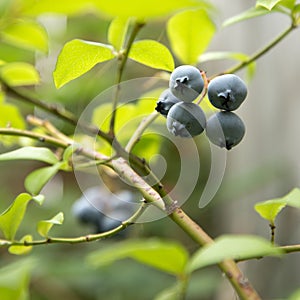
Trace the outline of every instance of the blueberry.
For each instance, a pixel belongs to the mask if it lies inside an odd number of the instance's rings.
[[[173,95],[183,101],[187,102],[191,102],[196,99],[203,89],[204,87],[204,82],[200,72],[197,68],[189,65],[183,65],[174,69],[170,77],[169,86]]]
[[[166,117],[171,107],[175,104],[179,102],[181,102],[181,100],[176,97],[171,93],[170,89],[167,89],[161,93],[157,102],[157,106],[156,106],[155,110],[161,114]]]
[[[237,145],[242,139],[245,133],[245,126],[242,120],[235,113],[227,111],[221,111],[216,113],[209,118],[207,122],[206,130],[206,134],[210,141],[214,144],[220,147],[224,147],[228,150]]]
[[[205,115],[201,108],[197,104],[193,103],[180,102],[174,105],[173,105],[169,112],[167,116],[167,128],[173,135],[183,137],[192,137],[200,134],[203,132],[206,125],[206,120]]]
[[[208,86],[208,93],[207,91],[208,98],[213,106],[220,109],[230,111],[236,110],[242,103],[245,99],[247,95],[247,88],[244,82],[237,76],[233,74],[227,74],[218,76],[211,80]]]

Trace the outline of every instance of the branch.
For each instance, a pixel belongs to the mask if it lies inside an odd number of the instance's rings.
[[[148,127],[159,115],[157,112],[153,112],[153,113],[143,119],[136,130],[131,137],[126,146],[125,149],[127,152],[131,152],[134,147],[138,142],[140,139],[142,135]]]
[[[257,60],[266,53],[273,48],[290,33],[293,29],[298,28],[293,24],[291,24],[287,29],[280,34],[271,42],[260,50],[255,53],[250,57],[246,60],[241,62],[229,69],[222,73],[223,74],[227,74],[234,73],[242,69],[253,62]],[[213,75],[210,79],[216,76],[218,75]]]
[[[120,91],[120,84],[122,79],[123,73],[128,57],[131,47],[139,31],[145,24],[140,22],[135,22],[132,31],[130,35],[126,46],[123,52],[119,57],[119,62],[117,78],[116,83],[117,81],[117,86],[115,94],[113,99],[112,112],[110,123],[110,135],[114,137],[114,130],[116,115],[117,107],[119,99]]]
[[[49,237],[45,239],[40,240],[28,241],[16,241],[0,240],[0,247],[19,246],[33,246],[46,244],[63,243],[75,244],[94,241],[110,237],[125,229],[129,226],[135,224],[138,219],[144,212],[148,206],[146,203],[142,203],[138,210],[129,218],[127,220],[123,221],[121,225],[109,231],[102,233],[97,234],[93,234],[72,238],[59,238]]]
[[[45,142],[57,147],[67,148],[70,144],[66,142],[56,138],[46,135],[26,130],[11,128],[0,128],[0,135],[4,135],[15,136],[31,138],[40,142]]]

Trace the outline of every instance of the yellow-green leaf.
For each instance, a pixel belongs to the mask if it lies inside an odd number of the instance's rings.
[[[24,147],[8,152],[4,153],[0,155],[0,161],[21,160],[36,160],[44,162],[50,164],[54,164],[58,162],[58,160],[54,153],[49,149],[48,148],[40,147],[36,147],[26,146],[28,147]]]
[[[268,241],[262,238],[256,236],[246,235],[225,235],[216,239],[214,243],[205,246],[196,252],[192,257],[188,264],[188,271],[192,272],[198,269],[211,265],[220,263],[225,260],[232,259],[238,260],[255,258],[262,256],[277,256],[283,253],[283,252],[280,248],[276,247]]]
[[[140,40],[133,43],[128,56],[132,59],[140,63],[156,69],[159,69],[169,71],[173,71],[174,67],[174,61],[172,55],[167,47],[160,43],[156,41],[152,40]]]
[[[257,0],[256,5],[258,7],[263,7],[269,10],[269,11],[273,9],[280,1],[281,3],[281,0]]]
[[[267,220],[272,224],[274,224],[276,218],[280,211],[287,206],[295,207],[296,208],[300,208],[300,188],[296,188],[292,190],[286,195],[281,198],[277,198],[257,203],[254,207],[257,213],[263,218]]]
[[[1,33],[2,39],[7,42],[16,46],[33,50],[38,50],[44,52],[48,52],[48,39],[46,31],[40,24],[34,21],[30,20],[19,20],[15,21],[5,28],[3,30]]]
[[[13,63],[8,63],[4,65],[0,68],[0,75],[3,80],[9,85],[13,86],[17,86],[34,85],[39,84],[40,80],[40,78],[39,74],[35,68],[31,65],[27,63],[21,62],[11,62]]]
[[[61,166],[62,163],[57,163],[56,165],[50,166],[38,169],[30,173],[25,179],[25,180],[24,184],[27,191],[33,195],[38,195],[42,189],[59,170]]]
[[[62,224],[64,220],[64,216],[62,212],[60,212],[52,218],[48,220],[43,220],[39,222],[38,221],[37,229],[38,233],[43,237],[48,237],[48,234],[51,229],[53,226],[54,225],[60,225]]]
[[[134,240],[126,241],[106,247],[92,253],[88,257],[88,262],[95,267],[100,267],[114,262],[115,261],[129,257],[145,264],[174,275],[179,275],[183,273],[188,259],[188,254],[184,248],[179,244],[173,242],[157,240],[158,239],[149,239],[147,240]]]
[[[10,246],[9,249],[8,249],[11,254],[19,255],[23,255],[28,253],[32,250],[32,246],[16,245],[12,246]],[[26,235],[19,241],[22,242],[32,242],[33,239],[31,235]]]
[[[172,17],[168,22],[167,27],[167,31],[171,46],[172,49],[176,55],[183,63],[188,64],[194,64],[198,61],[198,57],[205,51],[211,40],[214,35],[216,29],[214,24],[209,16],[205,10],[199,9],[201,10],[191,10],[180,12]]]
[[[91,69],[97,64],[114,58],[113,47],[108,45],[99,43],[76,39],[65,44],[58,57],[58,58],[55,70],[53,74],[55,84],[58,89],[70,81],[79,77],[87,72]]]
[[[32,196],[26,193],[22,193],[17,197],[9,208],[0,215],[0,229],[3,233],[6,239],[11,240],[13,240],[18,229],[23,219],[27,206],[28,202],[32,199]]]
[[[120,50],[123,46],[126,39],[126,35],[128,27],[130,22],[130,18],[125,18],[115,17],[111,22],[108,31],[108,42],[112,45],[113,45],[116,50]]]

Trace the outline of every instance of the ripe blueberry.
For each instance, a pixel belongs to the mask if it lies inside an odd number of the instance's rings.
[[[208,98],[213,106],[220,109],[230,111],[236,110],[241,104],[245,99],[247,95],[247,88],[244,82],[237,76],[233,74],[227,74],[218,76],[211,80],[208,86],[208,93],[207,91]]]
[[[192,137],[200,134],[203,132],[206,125],[206,118],[204,113],[200,107],[197,104],[193,103],[180,102],[172,106],[167,116],[167,128],[173,135],[183,137]]]
[[[204,82],[200,72],[197,68],[189,65],[183,65],[176,68],[172,73],[170,77],[169,86],[172,92],[175,96],[183,101],[187,102],[191,102],[196,99],[203,89],[204,85]]]
[[[179,102],[181,102],[181,100],[180,100],[171,93],[170,89],[167,89],[161,93],[157,102],[157,106],[156,106],[155,110],[161,114],[166,117],[171,107],[175,104]]]
[[[241,141],[245,133],[245,127],[243,121],[235,113],[227,111],[221,111],[216,113],[209,118],[207,122],[206,130],[206,134],[210,141],[214,144],[220,147],[224,147],[229,150],[236,145]]]

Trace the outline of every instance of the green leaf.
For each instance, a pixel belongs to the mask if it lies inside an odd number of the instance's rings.
[[[93,253],[88,256],[88,262],[95,267],[99,267],[110,264],[118,260],[126,258],[131,258],[145,264],[174,275],[179,275],[183,273],[188,259],[188,253],[182,246],[176,243],[172,242],[161,241],[156,239],[150,239],[146,240],[133,240],[121,242],[107,247]]]
[[[199,56],[199,63],[212,60],[219,60],[228,59],[235,60],[241,62],[247,61],[249,58],[249,56],[243,53],[237,52],[221,51],[217,52],[207,52]],[[248,80],[252,79],[255,73],[256,67],[256,63],[254,62],[247,65],[247,76]]]
[[[28,254],[32,249],[32,246],[28,246],[14,245],[9,247],[9,251],[11,254],[20,255]],[[31,235],[26,235],[19,241],[22,242],[22,243],[26,241],[27,242],[32,242],[33,239]]]
[[[295,5],[295,6],[292,12],[293,19],[295,24],[299,25],[300,23],[300,4],[299,4]]]
[[[70,81],[79,77],[87,72],[91,69],[97,64],[114,58],[113,47],[109,45],[93,42],[83,40],[75,39],[65,44],[58,57],[58,58],[55,70],[53,74],[56,87],[59,88],[61,87]]]
[[[23,219],[27,206],[28,202],[32,199],[32,196],[26,193],[22,193],[17,197],[9,208],[0,215],[0,228],[4,235],[6,239],[11,240],[13,240],[18,229]]]
[[[60,225],[62,224],[64,220],[64,216],[62,212],[59,213],[49,220],[43,220],[38,223],[37,228],[38,233],[43,237],[48,237],[48,234],[51,229],[53,226],[54,225]]]
[[[173,71],[174,67],[174,61],[172,55],[166,46],[156,41],[152,40],[141,40],[133,43],[129,53],[128,57],[140,63],[156,69],[159,69],[169,71]]]
[[[126,39],[126,36],[130,21],[130,18],[125,18],[115,17],[111,22],[108,31],[108,42],[112,45],[113,45],[115,49],[119,51],[123,48],[124,43]]]
[[[181,12],[173,16],[168,22],[167,27],[167,31],[168,37],[170,41],[172,49],[176,55],[183,63],[188,64],[194,64],[198,61],[198,57],[205,51],[215,33],[216,29],[214,24],[208,15],[205,10],[199,9],[201,10],[190,10]]]
[[[281,249],[274,246],[268,241],[262,238],[256,236],[246,235],[225,235],[216,239],[214,243],[205,246],[196,252],[192,257],[188,264],[188,270],[191,272],[204,267],[211,265],[220,263],[225,260],[229,259],[242,260],[260,257],[263,256],[277,256],[282,253]]]
[[[121,0],[112,0],[110,1],[97,1],[96,5],[100,12],[105,14],[111,17],[116,17],[116,16],[124,18],[133,17],[143,20],[149,18],[155,18],[169,15],[183,9],[192,8],[203,8],[207,9],[213,7],[208,1],[194,0],[166,0],[162,1],[158,0],[146,1],[129,0],[125,1]]]
[[[29,299],[29,293],[30,273],[33,268],[36,264],[34,260],[30,259],[18,259],[17,261],[8,265],[1,267],[0,272],[0,290],[1,300],[22,300]]]
[[[281,198],[278,198],[265,201],[257,203],[254,207],[257,213],[263,218],[269,221],[271,223],[269,224],[274,224],[277,216],[281,210],[287,206],[295,207],[296,208],[300,208],[300,189],[296,188],[292,190],[291,190],[288,194]]]
[[[280,0],[257,0],[256,3],[256,7],[262,7],[268,9],[270,11],[280,2],[282,1]]]
[[[14,86],[19,86],[34,85],[40,83],[40,78],[39,74],[33,66],[27,63],[21,62],[14,62],[3,65],[0,69],[0,75],[3,80],[9,85]]]
[[[33,147],[29,146],[27,147],[23,147],[13,151],[1,154],[0,155],[0,161],[22,160],[35,160],[44,162],[50,164],[56,164],[58,161],[57,157],[48,148],[40,147]]]
[[[261,16],[266,15],[270,13],[270,11],[260,6],[256,7],[253,7],[248,10],[241,13],[226,20],[225,21],[223,24],[223,26],[227,26],[249,19]]]
[[[1,33],[2,39],[7,42],[20,47],[33,50],[38,50],[44,52],[48,52],[48,39],[46,31],[40,24],[31,20],[19,20],[15,21],[4,29]]]
[[[27,191],[33,195],[38,195],[42,189],[50,180],[50,179],[54,177],[59,170],[61,166],[61,163],[60,163],[55,164],[55,165],[42,168],[36,170],[30,173],[25,179],[25,180],[24,184]]]

